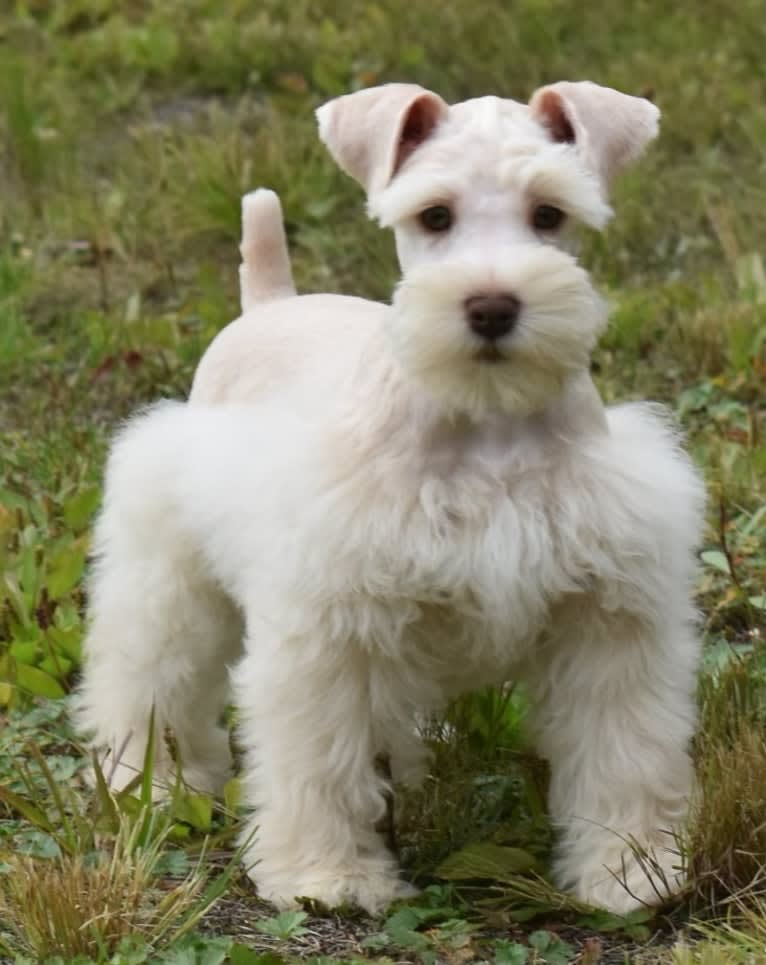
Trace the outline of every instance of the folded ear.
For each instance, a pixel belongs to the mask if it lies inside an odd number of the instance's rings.
[[[586,82],[560,82],[538,89],[529,102],[531,114],[547,127],[554,141],[574,143],[588,165],[595,169],[607,185],[615,175],[642,153],[646,146],[658,133],[660,112],[650,101]]]
[[[320,137],[340,167],[362,184],[369,196],[383,189],[390,181],[402,164],[430,135],[449,110],[448,105],[437,95],[415,84],[391,83],[339,97],[325,104],[316,111]]]

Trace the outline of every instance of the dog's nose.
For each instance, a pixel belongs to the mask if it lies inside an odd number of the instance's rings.
[[[465,309],[470,327],[476,334],[488,340],[496,340],[509,333],[513,327],[519,315],[521,304],[517,298],[508,294],[501,295],[475,296],[468,298],[465,302]]]

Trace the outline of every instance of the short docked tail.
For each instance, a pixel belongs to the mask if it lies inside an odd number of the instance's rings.
[[[242,239],[240,250],[242,259],[239,271],[242,312],[246,313],[262,301],[295,295],[296,291],[293,281],[280,201],[275,192],[265,189],[259,189],[244,196],[242,203]]]

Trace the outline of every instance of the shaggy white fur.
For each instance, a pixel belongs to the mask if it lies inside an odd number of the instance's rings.
[[[376,828],[390,789],[374,762],[389,754],[394,781],[417,781],[428,764],[414,722],[464,691],[517,678],[529,682],[541,752],[552,762],[550,813],[561,831],[556,876],[583,899],[619,911],[659,898],[629,844],[652,850],[671,888],[680,876],[671,836],[686,814],[692,778],[687,746],[695,726],[694,687],[699,650],[690,595],[704,497],[702,485],[662,410],[643,403],[604,409],[588,373],[589,355],[605,319],[598,298],[558,233],[535,231],[529,212],[544,203],[599,225],[607,217],[606,179],[656,131],[656,110],[644,102],[597,87],[564,84],[538,91],[530,108],[492,97],[448,108],[437,96],[411,85],[393,85],[341,98],[320,110],[320,130],[337,160],[369,189],[371,210],[395,227],[404,276],[391,308],[337,295],[293,296],[275,197],[262,191],[247,202],[243,246],[246,315],[219,335],[198,370],[190,403],[161,403],[133,420],[117,437],[109,460],[103,511],[96,530],[85,675],[78,700],[78,721],[114,758],[110,780],[121,787],[141,768],[150,709],[175,735],[186,781],[215,791],[230,773],[230,750],[219,720],[231,675],[245,754],[245,793],[253,811],[247,860],[261,895],[283,905],[306,895],[332,905],[351,900],[374,912],[408,889]],[[466,322],[466,298],[511,291],[521,307],[513,329],[487,347]],[[454,224],[437,234],[426,232],[417,216],[434,204],[449,208]],[[158,778],[171,779],[174,765],[158,739]],[[622,111],[611,129],[596,108]]]

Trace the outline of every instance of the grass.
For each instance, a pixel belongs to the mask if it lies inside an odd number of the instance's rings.
[[[366,958],[460,962],[634,962],[721,965],[761,961],[765,954],[766,726],[766,220],[763,216],[766,122],[760,72],[766,32],[760,0],[701,1],[570,4],[567,0],[480,0],[434,7],[425,0],[387,0],[383,4],[261,0],[13,0],[0,11],[0,709],[0,935],[6,956],[22,961],[273,962],[295,956],[318,962]],[[615,191],[616,220],[604,234],[582,237],[582,258],[612,302],[612,323],[594,358],[595,375],[607,400],[651,396],[675,407],[708,484],[711,500],[697,590],[707,649],[700,687],[701,728],[695,747],[700,793],[683,848],[691,871],[686,894],[660,914],[616,920],[559,895],[544,878],[552,842],[544,806],[547,773],[526,742],[524,694],[483,694],[461,702],[430,731],[435,768],[424,790],[398,803],[404,862],[427,888],[422,899],[374,924],[346,915],[275,919],[228,865],[238,819],[236,782],[222,806],[200,796],[179,795],[150,831],[141,785],[116,799],[83,786],[80,751],[65,721],[66,698],[79,668],[84,601],[82,580],[108,436],[121,419],[145,400],[187,392],[196,362],[213,336],[237,311],[236,273],[239,195],[261,184],[281,193],[300,289],[337,290],[386,299],[397,273],[391,239],[364,219],[361,194],[332,164],[316,138],[311,111],[326,98],[391,78],[417,81],[454,100],[491,91],[523,99],[543,81],[585,77],[654,97],[663,111],[663,137]]]
[[[193,872],[171,890],[159,891],[155,868],[161,857],[164,838],[160,835],[150,848],[137,848],[135,840],[138,823],[129,835],[122,830],[110,844],[108,852],[94,857],[88,854],[64,855],[44,861],[28,856],[19,856],[13,859],[3,881],[0,896],[0,912],[10,928],[14,945],[40,960],[57,955],[73,958],[79,955],[96,958],[117,948],[126,938],[139,934],[150,944],[158,944],[171,937],[187,909],[202,890],[204,879],[199,871]]]

